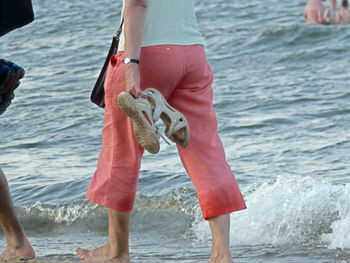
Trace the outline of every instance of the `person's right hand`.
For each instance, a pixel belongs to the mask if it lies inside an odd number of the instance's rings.
[[[143,97],[143,98],[147,98],[146,94],[141,90],[140,85],[140,78],[139,65],[134,63],[130,63],[125,65],[124,66],[126,77],[126,91],[136,98]]]

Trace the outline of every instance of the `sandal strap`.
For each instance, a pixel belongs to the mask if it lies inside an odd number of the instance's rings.
[[[171,145],[171,144],[167,139],[167,138],[164,134],[160,133],[158,133],[163,140],[169,145]]]
[[[162,107],[159,105],[158,104],[154,110],[152,106],[153,112],[153,118],[154,122],[157,122],[159,119],[162,112]]]
[[[159,91],[153,88],[145,89],[145,94],[149,96],[154,102],[155,106],[152,105],[153,116],[153,121],[156,122],[159,120],[162,113],[166,114],[170,120],[170,125],[165,129],[164,133],[172,142],[176,142],[176,138],[174,137],[175,133],[181,129],[185,128],[187,130],[188,125],[186,121],[184,121],[181,114],[169,105],[168,105],[163,97]],[[165,141],[170,144],[165,138],[162,134],[158,133],[163,139]]]
[[[166,130],[166,135],[169,139],[173,141],[174,140],[173,135],[174,134],[181,129],[186,127],[187,126],[185,122],[184,121],[180,121],[178,117],[176,120],[171,122],[169,127],[167,131]]]

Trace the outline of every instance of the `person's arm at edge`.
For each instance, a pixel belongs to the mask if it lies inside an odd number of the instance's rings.
[[[339,10],[336,15],[336,24],[340,24],[341,23],[340,20],[341,22],[341,17],[340,10]]]
[[[329,24],[328,17],[329,9],[326,9],[323,14],[323,16],[320,10],[318,12],[319,24],[329,25],[327,24]]]
[[[130,58],[139,60],[140,56],[142,40],[143,40],[145,18],[146,14],[147,0],[125,0],[124,19],[124,25],[125,47],[124,58]],[[135,98],[142,97],[146,98],[146,95],[141,91],[140,86],[140,78],[139,65],[135,63],[131,63],[124,65],[126,77],[126,91],[133,95]]]

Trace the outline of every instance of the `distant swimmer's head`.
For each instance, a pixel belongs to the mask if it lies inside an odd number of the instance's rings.
[[[347,8],[348,8],[348,1],[347,0],[343,0],[342,3],[342,7]]]

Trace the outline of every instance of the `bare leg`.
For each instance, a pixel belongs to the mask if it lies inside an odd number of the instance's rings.
[[[131,212],[121,212],[113,209],[109,209],[109,239],[106,245],[92,250],[78,248],[76,252],[79,257],[86,262],[91,263],[101,263],[105,262],[116,263],[130,263],[129,246],[129,232],[130,224]]]
[[[6,178],[1,169],[0,170],[0,223],[3,229],[5,236],[7,240],[7,246],[4,252],[0,256],[0,261],[5,261],[16,258],[26,257],[33,258],[35,257],[35,253],[29,242],[26,237],[24,232],[17,218],[11,199]]]
[[[212,234],[212,250],[211,257],[209,263],[233,263],[233,262],[230,250],[230,214],[225,214],[220,216],[211,218],[210,217],[209,222]]]

